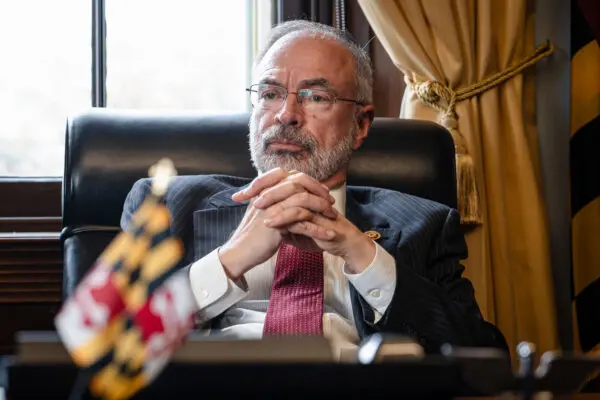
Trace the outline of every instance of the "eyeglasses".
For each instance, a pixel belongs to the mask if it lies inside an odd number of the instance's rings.
[[[314,112],[325,112],[331,109],[337,101],[351,102],[361,106],[365,104],[353,99],[340,98],[325,90],[317,89],[301,89],[296,92],[290,92],[285,88],[277,85],[269,84],[254,84],[245,90],[250,93],[252,104],[256,107],[267,109],[281,109],[289,94],[296,95],[297,102],[307,110]]]

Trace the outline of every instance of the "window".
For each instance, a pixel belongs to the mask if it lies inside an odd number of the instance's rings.
[[[107,73],[106,99],[108,107],[193,109],[209,112],[242,112],[248,110],[248,101],[244,91],[248,83],[249,63],[252,40],[248,2],[237,0],[106,0],[106,67]]]
[[[269,0],[105,0],[106,37],[105,42],[106,75],[105,90],[107,108],[184,109],[202,112],[240,112],[249,110],[250,105],[244,89],[249,84],[251,63],[257,40],[271,25]],[[94,0],[19,0],[0,2],[0,108],[4,117],[0,129],[0,177],[61,177],[63,170],[63,156],[65,119],[69,114],[92,106],[92,7]]]
[[[91,90],[90,82],[91,60],[90,56],[91,28],[91,1],[73,0],[47,1],[43,0],[20,0],[16,1],[0,1],[0,53],[2,57],[0,64],[0,109],[3,117],[0,126],[0,176],[62,176],[65,116],[77,109],[90,104]]]

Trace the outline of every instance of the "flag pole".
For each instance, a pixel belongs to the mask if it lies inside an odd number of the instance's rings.
[[[166,193],[169,184],[173,177],[176,176],[177,172],[171,160],[167,158],[163,158],[157,162],[157,163],[150,167],[148,173],[152,180],[151,188],[152,194],[158,198],[162,198]]]

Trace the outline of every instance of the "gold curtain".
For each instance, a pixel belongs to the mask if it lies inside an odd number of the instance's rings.
[[[547,223],[541,185],[535,117],[534,80],[531,69],[474,97],[456,103],[457,129],[462,135],[464,145],[473,162],[481,223],[471,227],[466,236],[470,254],[465,263],[467,275],[475,286],[477,300],[486,319],[497,324],[506,337],[514,356],[515,346],[522,341],[534,342],[540,352],[558,348],[552,279],[550,264]],[[496,73],[504,71],[533,52],[533,14],[526,0],[358,0],[374,32],[398,68],[410,79],[435,80],[454,90],[468,87]],[[419,101],[409,84],[404,94],[400,117],[440,121],[441,113]]]

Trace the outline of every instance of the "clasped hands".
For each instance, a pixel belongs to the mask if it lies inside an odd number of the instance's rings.
[[[256,178],[249,186],[233,195],[232,200],[239,202],[249,201],[245,216],[230,238],[219,250],[219,258],[226,272],[231,279],[239,279],[245,272],[266,261],[274,255],[282,241],[306,250],[317,251],[324,251],[343,258],[350,273],[359,273],[369,266],[375,255],[375,244],[334,208],[334,199],[329,193],[329,188],[306,174],[295,171],[285,171],[280,168],[275,168]]]

